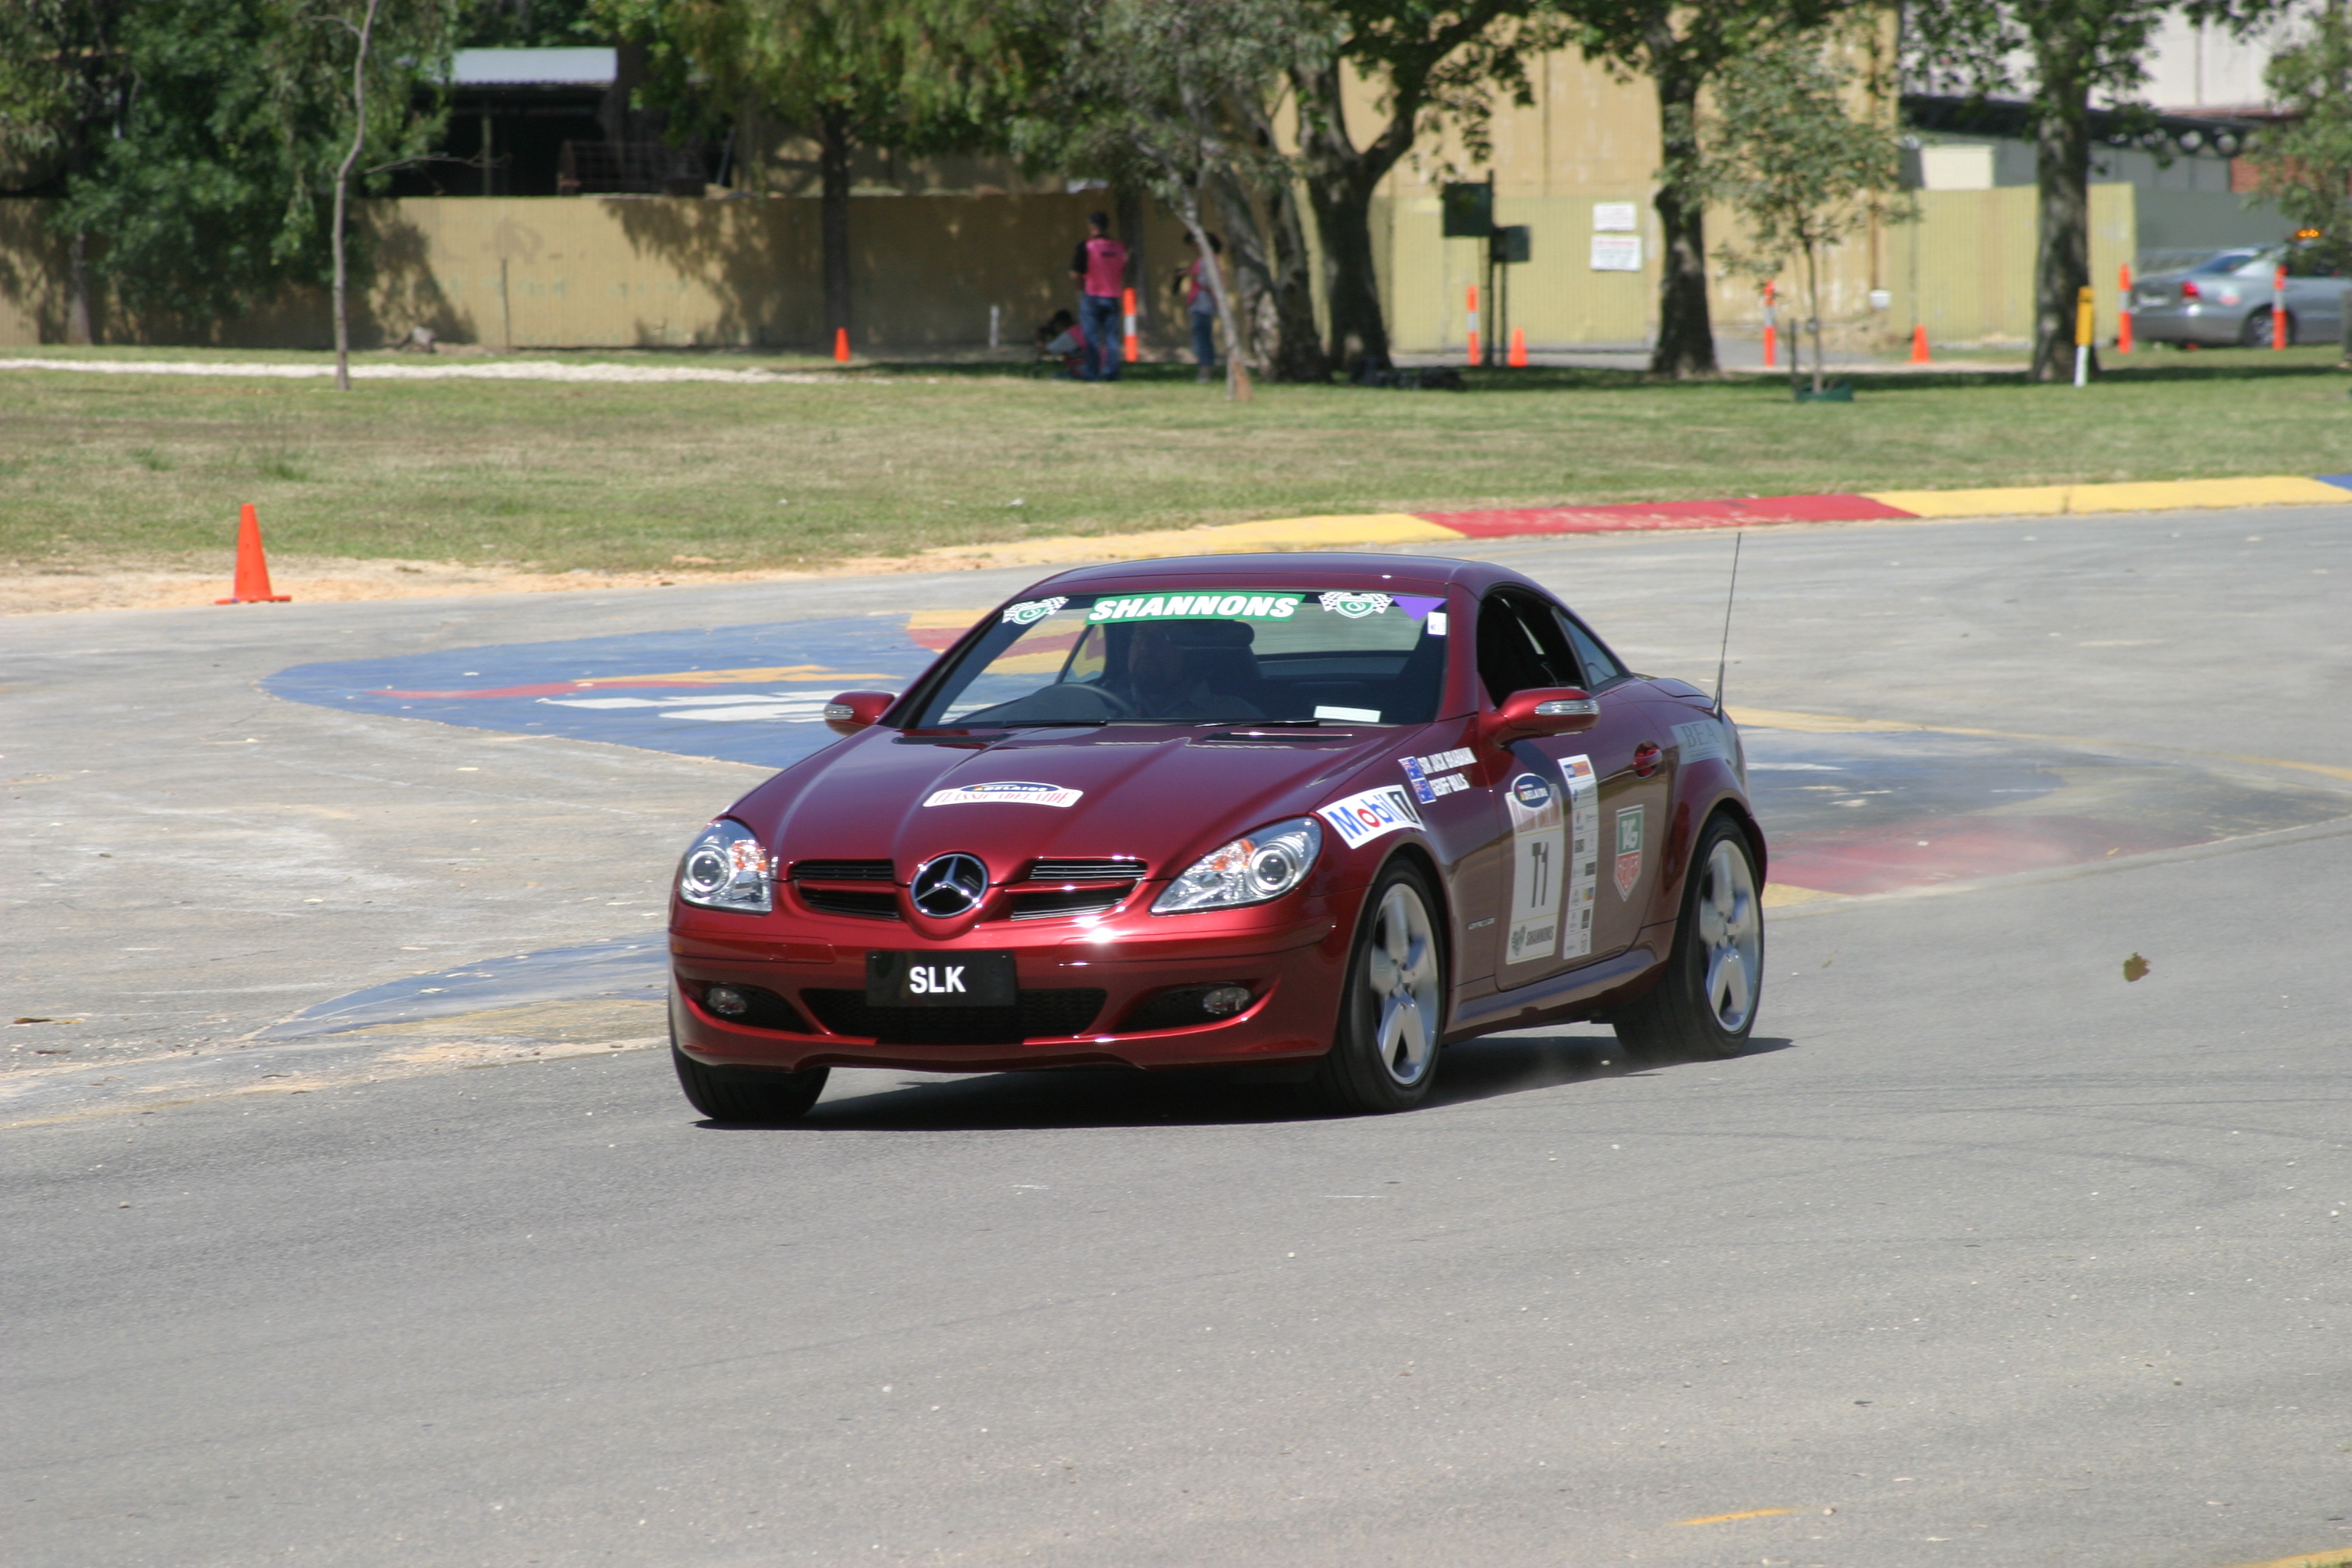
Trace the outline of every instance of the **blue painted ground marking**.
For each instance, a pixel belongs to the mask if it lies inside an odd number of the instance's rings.
[[[900,612],[838,619],[685,629],[299,666],[265,679],[262,688],[277,697],[352,711],[377,713],[516,733],[554,734],[774,767],[785,766],[835,739],[820,720],[824,700],[837,691],[859,687],[902,690],[981,610],[911,615]]]
[[[477,962],[449,972],[432,972],[359,991],[313,1006],[262,1032],[260,1039],[285,1039],[333,1034],[384,1025],[541,1003],[608,998],[660,1002],[666,998],[670,969],[666,941],[639,938],[611,939],[583,946],[508,955]]]

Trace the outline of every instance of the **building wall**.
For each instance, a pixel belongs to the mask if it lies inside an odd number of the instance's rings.
[[[399,340],[419,325],[448,342],[517,347],[824,347],[817,202],[792,197],[735,200],[448,197],[360,203],[377,262],[354,324],[355,341],[368,346]],[[852,217],[854,344],[861,353],[971,346],[987,341],[990,306],[999,306],[1004,342],[1018,345],[1054,310],[1072,303],[1068,259],[1099,195],[861,199]],[[38,203],[0,203],[0,342],[61,342],[63,330],[62,257],[38,228]],[[325,297],[307,290],[197,339],[232,346],[326,347],[332,338]],[[1183,253],[1181,228],[1161,215],[1146,213],[1144,242],[1161,272]],[[191,341],[164,328],[115,319],[102,334],[116,342]]]

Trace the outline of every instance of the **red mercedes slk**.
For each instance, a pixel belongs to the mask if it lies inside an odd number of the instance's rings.
[[[1762,976],[1764,844],[1749,808],[1737,731],[1696,688],[1633,673],[1572,613],[1531,580],[1492,563],[1391,556],[1289,554],[1171,560],[1067,571],[988,615],[903,693],[844,692],[825,717],[845,738],[758,786],[698,836],[681,860],[671,911],[675,1063],[688,1100],[717,1121],[783,1121],[810,1108],[834,1065],[976,1072],[1089,1064],[1158,1068],[1222,1066],[1301,1082],[1335,1111],[1405,1110],[1427,1097],[1444,1046],[1499,1029],[1604,1019],[1635,1049],[1686,1056],[1736,1055],[1751,1031]]]

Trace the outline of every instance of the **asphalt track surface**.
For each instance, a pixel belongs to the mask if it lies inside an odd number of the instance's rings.
[[[1748,731],[1782,884],[1757,1050],[1734,1063],[1629,1068],[1603,1030],[1524,1031],[1451,1052],[1434,1106],[1401,1119],[1317,1121],[1275,1093],[1102,1072],[973,1078],[844,1072],[802,1127],[721,1131],[677,1098],[629,951],[657,944],[663,887],[683,837],[762,771],[650,738],[645,708],[543,710],[640,725],[634,740],[338,705],[318,666],[446,659],[487,686],[556,643],[861,620],[891,629],[1007,595],[1021,574],[18,619],[5,626],[11,1016],[0,1081],[8,1266],[1,1557],[24,1563],[1454,1563],[2189,1568],[2352,1546],[2352,1050],[2340,956],[2352,931],[2352,508],[1762,531],[1747,540],[1730,697],[1772,718]],[[1485,551],[1556,584],[1642,668],[1710,678],[1728,540],[1719,536],[1500,544]],[[746,683],[781,709],[763,721],[675,720],[675,732],[790,738],[792,682]],[[725,649],[712,658],[628,663],[622,675],[839,662]]]

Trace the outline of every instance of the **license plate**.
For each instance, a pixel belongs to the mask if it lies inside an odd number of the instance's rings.
[[[866,972],[866,1002],[874,1006],[1012,1006],[1017,1004],[1017,981],[1013,954],[1008,952],[868,952]]]

